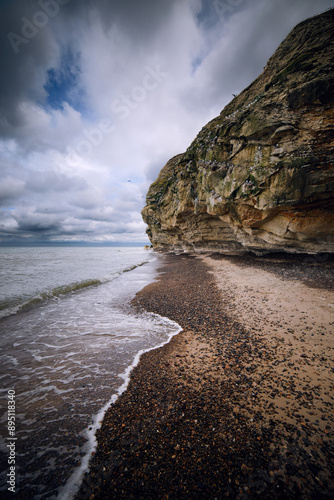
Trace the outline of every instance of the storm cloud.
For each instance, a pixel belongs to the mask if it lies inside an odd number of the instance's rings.
[[[297,23],[334,5],[333,0],[205,0],[126,0],[120,1],[64,0],[17,0],[2,2],[0,8],[0,174],[0,243],[44,241],[55,242],[146,242],[145,227],[140,215],[148,187],[170,157],[185,150],[201,128],[222,110],[230,100],[260,74],[268,58]]]

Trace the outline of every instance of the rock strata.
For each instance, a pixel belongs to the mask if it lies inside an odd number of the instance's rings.
[[[269,60],[262,74],[248,87],[228,104],[220,114],[203,128],[185,153],[172,158],[161,171],[156,181],[150,186],[147,196],[147,204],[141,213],[148,226],[147,234],[155,248],[236,253],[247,251],[258,253],[277,251],[300,253],[334,252],[334,70],[334,9],[298,24]]]

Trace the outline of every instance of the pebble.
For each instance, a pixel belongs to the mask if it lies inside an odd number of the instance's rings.
[[[137,295],[132,305],[170,318],[182,325],[183,331],[162,348],[146,353],[133,371],[127,391],[110,407],[97,434],[98,446],[89,470],[75,499],[146,499],[259,499],[329,498],[334,490],[333,447],[331,439],[318,428],[319,422],[308,422],[303,415],[304,398],[314,396],[312,387],[302,392],[294,390],[294,363],[286,363],[289,367],[281,379],[276,376],[273,363],[280,360],[276,349],[267,345],[257,334],[246,330],[229,314],[228,301],[216,287],[214,280],[204,263],[193,257],[182,255],[168,255],[159,281],[150,285]],[[289,400],[291,405],[291,421],[282,420],[276,403],[278,397]]]

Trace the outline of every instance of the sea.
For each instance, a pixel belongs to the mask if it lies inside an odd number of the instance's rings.
[[[106,411],[126,389],[131,371],[138,362],[142,353],[163,345],[181,330],[180,326],[167,318],[133,308],[131,301],[135,294],[148,284],[156,280],[163,257],[153,251],[138,247],[14,247],[0,249],[0,437],[0,497],[4,498],[69,500],[74,496],[89,465],[89,461],[96,447],[95,431],[99,428]]]

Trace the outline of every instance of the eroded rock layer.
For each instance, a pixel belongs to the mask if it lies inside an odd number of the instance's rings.
[[[142,214],[148,228],[147,232],[154,247],[159,248],[204,251],[233,252],[252,251],[257,252],[280,251],[313,253],[334,251],[334,8],[320,15],[302,22],[289,35],[269,60],[262,74],[248,87],[225,107],[221,114],[204,127],[185,153],[172,158],[161,171],[158,178],[150,187]]]

